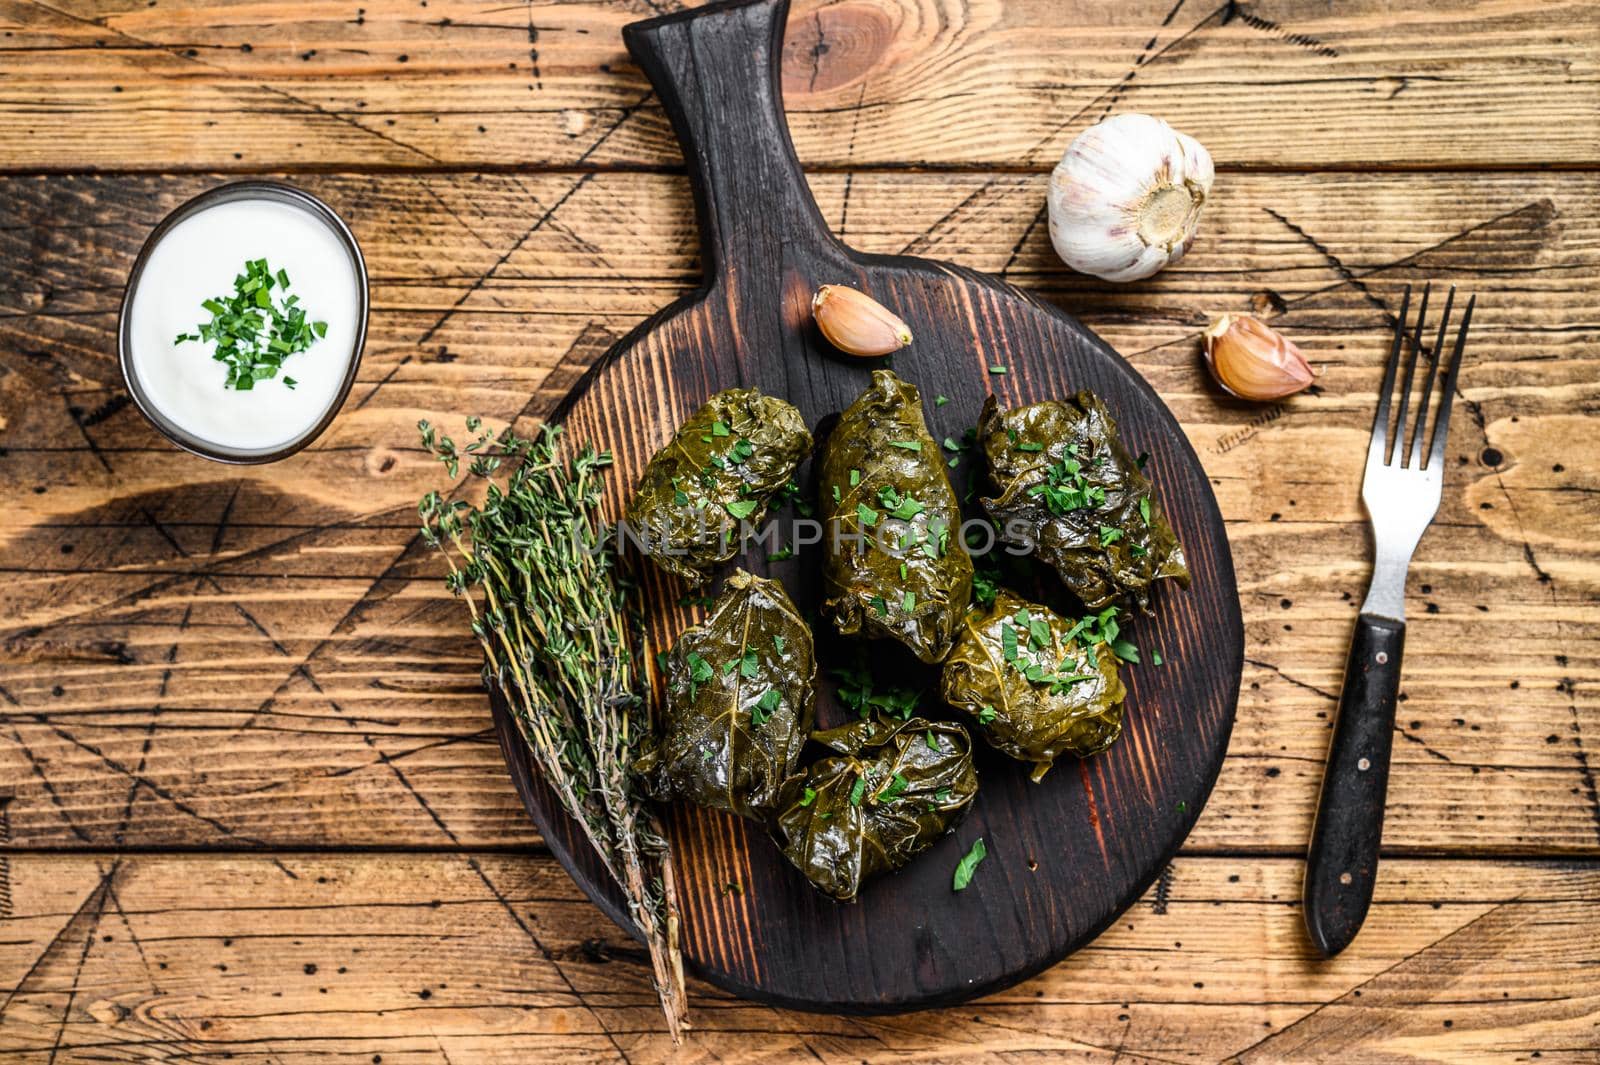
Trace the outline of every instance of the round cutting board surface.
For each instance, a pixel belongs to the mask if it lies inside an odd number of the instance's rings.
[[[994,279],[944,263],[858,254],[837,242],[817,214],[789,146],[773,73],[781,45],[784,3],[762,0],[705,8],[628,27],[627,44],[655,85],[685,147],[705,248],[706,286],[638,327],[591,370],[557,413],[571,442],[590,441],[615,453],[605,507],[618,517],[650,457],[706,398],[725,387],[755,387],[796,404],[822,440],[832,417],[864,390],[872,369],[887,366],[920,389],[933,438],[963,437],[990,391],[1007,407],[1092,390],[1108,404],[1132,453],[1149,453],[1147,471],[1184,546],[1193,580],[1186,592],[1167,583],[1155,596],[1153,614],[1127,623],[1133,641],[1165,659],[1123,669],[1128,690],[1123,736],[1109,751],[1082,762],[1065,757],[1039,784],[1029,783],[1027,768],[975,743],[981,790],[964,821],[905,868],[865,884],[855,904],[838,904],[817,891],[788,863],[760,825],[677,802],[666,813],[677,869],[686,958],[693,972],[738,995],[804,1009],[870,1014],[947,1005],[1008,986],[1052,964],[1093,938],[1143,893],[1180,846],[1210,794],[1232,726],[1242,663],[1242,623],[1225,529],[1204,471],[1169,409],[1121,357],[1073,318]],[[620,894],[533,768],[505,708],[495,701],[501,743],[520,794],[553,850],[588,895],[625,928],[632,929]],[[846,283],[872,294],[908,322],[916,341],[888,360],[851,359],[831,350],[810,321],[809,296],[824,283]],[[679,603],[687,588],[649,566],[644,574],[652,648],[668,647],[702,611]],[[763,545],[737,561],[749,570],[781,578],[802,611],[816,612],[821,551],[770,564]],[[937,697],[936,673],[873,645],[878,666],[928,688],[923,715],[959,720]],[[819,630],[819,728],[850,720],[825,672],[845,647]],[[951,890],[955,865],[980,835],[989,852],[966,891]],[[983,474],[981,458],[971,451],[951,474],[959,494]],[[798,478],[814,494],[809,461]]]

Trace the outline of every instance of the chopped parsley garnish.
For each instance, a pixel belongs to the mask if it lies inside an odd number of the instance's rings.
[[[1159,666],[1164,664],[1163,658],[1159,650],[1152,649],[1150,653],[1151,657],[1151,661],[1153,665]]]
[[[851,806],[859,807],[865,794],[866,786],[866,781],[864,777],[858,776],[853,784],[849,797],[849,801]]]
[[[1102,643],[1106,644],[1120,660],[1137,664],[1140,660],[1138,648],[1120,634],[1120,627],[1115,606],[1108,606],[1097,615],[1089,615],[1080,619],[1067,634],[1067,640],[1077,640],[1087,648]]]
[[[986,725],[990,723],[996,718],[997,714],[995,707],[985,704],[978,713],[978,723]]]
[[[923,449],[920,441],[911,440],[909,441],[890,441],[890,446],[904,450],[915,452],[919,452]]]
[[[857,515],[861,524],[865,526],[874,526],[878,523],[880,516],[879,512],[871,507],[864,503],[858,503],[857,510]]]
[[[1029,496],[1042,497],[1049,510],[1058,515],[1065,515],[1073,511],[1091,506],[1103,506],[1106,498],[1104,487],[1090,484],[1084,474],[1082,464],[1069,447],[1067,455],[1048,469],[1046,482],[1028,489]]]
[[[715,420],[712,425],[712,432],[714,436],[721,437],[725,437],[731,435],[731,428],[727,423],[720,420]]]
[[[774,634],[773,639],[774,647],[777,653],[781,655],[785,653],[786,649],[786,640],[782,635]]]
[[[759,675],[759,660],[755,651],[747,648],[739,661],[740,675],[746,679],[756,679]]]
[[[902,610],[909,612],[915,610],[916,598],[914,592],[908,590],[904,594],[901,604]]]
[[[815,800],[817,793],[810,785],[804,787],[803,797],[799,800],[800,807],[810,807]]]
[[[234,295],[203,300],[201,306],[212,315],[211,320],[197,325],[197,332],[178,334],[173,343],[214,341],[213,360],[228,364],[224,387],[236,390],[252,390],[257,381],[276,378],[285,358],[306,351],[328,332],[326,321],[308,321],[297,296],[287,294],[291,283],[285,270],[272,271],[265,259],[246,260],[244,272],[234,277]],[[298,382],[285,375],[282,382],[292,390]]]
[[[715,675],[712,667],[702,656],[695,652],[689,652],[685,660],[690,670],[689,691],[689,697],[691,701],[697,697],[698,685],[711,681]]]
[[[988,372],[992,375],[1004,375],[1008,373],[1008,366],[1001,364],[996,364],[989,367]]]
[[[1100,543],[1102,547],[1109,547],[1123,538],[1124,534],[1122,530],[1114,527],[1102,525],[1099,530]]]
[[[749,439],[740,437],[734,444],[728,454],[728,460],[731,464],[740,465],[754,454],[755,446]]]
[[[776,550],[767,554],[766,559],[770,562],[776,562],[788,560],[793,557],[795,552],[792,547],[786,545]]]
[[[881,802],[893,801],[906,791],[909,786],[909,780],[902,774],[896,771],[891,779],[890,783],[880,792],[878,797]]]
[[[959,892],[968,887],[978,865],[988,855],[983,838],[979,837],[972,845],[970,850],[959,862],[954,872],[953,879],[953,890]]]
[[[1017,445],[1017,449],[1022,452],[1043,452],[1043,444],[1036,442],[1024,442]]]
[[[999,573],[997,569],[981,568],[975,570],[973,580],[973,596],[975,601],[986,608],[994,604],[998,590]]]
[[[830,672],[838,682],[837,693],[840,701],[864,719],[874,710],[905,720],[913,716],[918,707],[919,693],[913,689],[891,686],[878,688],[868,667],[865,653],[858,652],[856,663],[851,666],[831,668]],[[930,743],[937,750],[936,744]]]
[[[1151,520],[1151,513],[1149,496],[1139,498],[1139,509],[1142,520],[1148,525]]]
[[[725,508],[732,517],[742,520],[751,516],[760,506],[759,500],[747,499],[741,499],[725,504]]]
[[[768,688],[751,708],[751,717],[752,725],[758,726],[767,722],[780,703],[782,697],[777,689]]]
[[[803,497],[801,487],[791,478],[778,491],[779,501],[792,503],[797,513],[803,517],[810,517],[814,512],[813,504],[807,499]]]
[[[879,616],[883,617],[888,615],[888,608],[886,600],[880,595],[871,597],[870,603]]]
[[[936,407],[941,407],[949,403],[949,398],[941,394],[935,397],[935,403]]]
[[[925,510],[925,506],[910,496],[903,496],[892,486],[886,485],[878,491],[878,501],[887,510],[890,517],[904,521],[910,521]]]

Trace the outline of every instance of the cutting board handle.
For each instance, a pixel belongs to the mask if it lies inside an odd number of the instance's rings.
[[[653,86],[670,119],[682,149],[694,195],[703,247],[703,266],[710,284],[722,281],[730,263],[780,262],[796,243],[810,251],[826,253],[840,248],[815,204],[790,140],[782,103],[780,69],[788,0],[736,0],[629,24],[622,29],[626,46]]]

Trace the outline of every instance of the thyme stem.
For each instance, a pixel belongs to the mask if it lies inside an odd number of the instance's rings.
[[[639,745],[651,731],[650,708],[637,666],[644,639],[616,554],[606,548],[611,533],[600,518],[604,470],[611,456],[586,445],[565,461],[557,457],[560,429],[546,426],[533,438],[518,437],[509,427],[498,434],[479,430],[482,421],[468,418],[468,431],[479,435],[464,447],[419,421],[423,444],[456,477],[461,458],[471,456],[469,472],[487,483],[482,502],[476,505],[430,492],[418,503],[424,539],[446,557],[448,590],[465,600],[472,631],[483,649],[485,684],[502,694],[540,771],[626,896],[631,916],[645,936],[668,1029],[676,1043],[685,1024],[686,1000],[672,859],[661,824],[632,771]],[[508,469],[503,488],[494,474]]]

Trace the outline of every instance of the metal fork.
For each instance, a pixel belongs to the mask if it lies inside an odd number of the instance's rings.
[[[1406,573],[1415,547],[1436,513],[1441,497],[1445,449],[1451,408],[1475,296],[1467,302],[1443,378],[1433,426],[1426,422],[1443,353],[1456,289],[1450,289],[1420,392],[1408,449],[1407,420],[1432,285],[1424,288],[1413,332],[1406,336],[1412,289],[1407,285],[1384,373],[1368,451],[1362,493],[1372,526],[1375,554],[1373,574],[1352,641],[1308,855],[1304,888],[1304,916],[1310,936],[1324,956],[1335,956],[1355,937],[1368,911],[1376,879],[1405,630],[1404,595]],[[1397,375],[1401,377],[1397,418],[1390,428],[1391,399]]]

